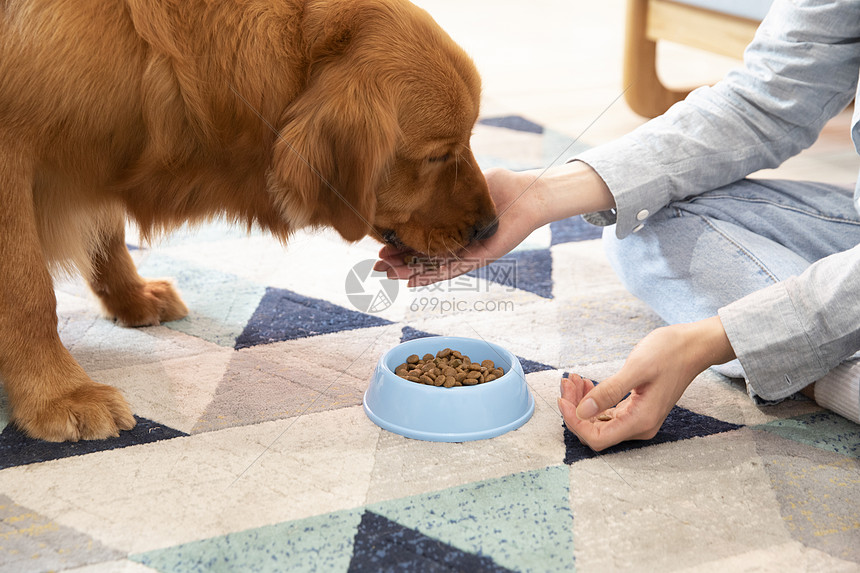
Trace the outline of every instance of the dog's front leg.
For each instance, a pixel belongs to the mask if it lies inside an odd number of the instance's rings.
[[[135,421],[128,404],[117,389],[93,382],[62,345],[57,331],[56,298],[38,234],[33,196],[33,165],[30,155],[15,146],[0,133],[0,374],[12,409],[11,420],[29,436],[52,441],[105,438],[118,435],[119,430],[133,428]]]
[[[165,280],[145,280],[139,276],[125,243],[124,220],[120,219],[113,222],[113,227],[102,231],[102,243],[92,259],[92,274],[89,278],[90,287],[101,301],[107,315],[124,326],[155,326],[163,322],[177,320],[189,314],[187,308],[171,284]]]

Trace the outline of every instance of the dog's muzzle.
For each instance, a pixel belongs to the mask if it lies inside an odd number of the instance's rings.
[[[488,239],[494,235],[498,229],[498,220],[495,220],[488,225],[482,226],[477,225],[471,229],[469,238],[470,242],[477,241],[482,241]]]
[[[393,247],[398,248],[404,248],[405,246],[399,238],[394,230],[384,230],[381,235],[383,242]]]

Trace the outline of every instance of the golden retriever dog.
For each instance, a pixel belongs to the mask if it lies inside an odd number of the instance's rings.
[[[155,325],[185,316],[187,309],[169,282],[141,279],[125,246],[125,221],[135,221],[145,240],[183,224],[225,218],[243,226],[266,229],[282,240],[302,227],[332,227],[350,242],[369,236],[434,256],[456,251],[471,240],[494,231],[495,207],[468,143],[479,109],[480,81],[473,62],[425,12],[403,0],[0,0],[0,371],[16,425],[31,437],[54,441],[107,438],[136,423],[120,391],[92,381],[62,345],[58,333],[52,277],[57,272],[81,272],[109,316],[126,326]]]

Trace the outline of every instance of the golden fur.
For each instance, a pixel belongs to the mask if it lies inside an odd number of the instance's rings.
[[[259,226],[285,241],[296,228],[329,225],[351,242],[369,234],[433,255],[458,250],[495,220],[494,206],[468,143],[478,112],[481,84],[473,64],[427,14],[405,0],[0,0],[0,372],[11,404],[13,421],[30,436],[50,440],[99,439],[135,425],[130,409],[117,389],[92,382],[59,341],[51,271],[76,269],[83,274],[109,314],[128,326],[157,324],[185,316],[186,308],[169,283],[140,278],[124,245],[125,219],[134,219],[146,239],[186,223],[223,217],[248,227]]]

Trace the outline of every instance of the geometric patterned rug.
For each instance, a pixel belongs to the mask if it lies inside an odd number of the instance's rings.
[[[0,572],[39,571],[113,572],[260,571],[860,571],[860,427],[801,399],[767,407],[754,406],[739,383],[707,371],[695,380],[653,440],[625,443],[596,455],[564,429],[556,404],[559,380],[565,370],[599,381],[617,370],[635,343],[661,321],[619,284],[603,256],[598,230],[577,217],[540,228],[512,254],[484,269],[420,290],[384,283],[368,271],[379,245],[368,239],[350,246],[329,231],[297,234],[286,247],[260,233],[247,234],[218,223],[179,232],[154,245],[130,245],[143,277],[172,277],[191,312],[187,318],[157,327],[124,329],[100,317],[97,303],[78,278],[56,283],[61,339],[94,380],[121,388],[138,418],[137,428],[112,440],[52,445],[28,439],[8,423],[8,408],[0,391]],[[424,442],[379,429],[363,412],[362,397],[379,356],[400,341],[432,334],[482,337],[519,355],[536,405],[532,418],[519,429],[495,438],[461,443]],[[473,146],[481,167],[535,168],[582,149],[568,137],[519,116],[484,117],[475,130]]]

